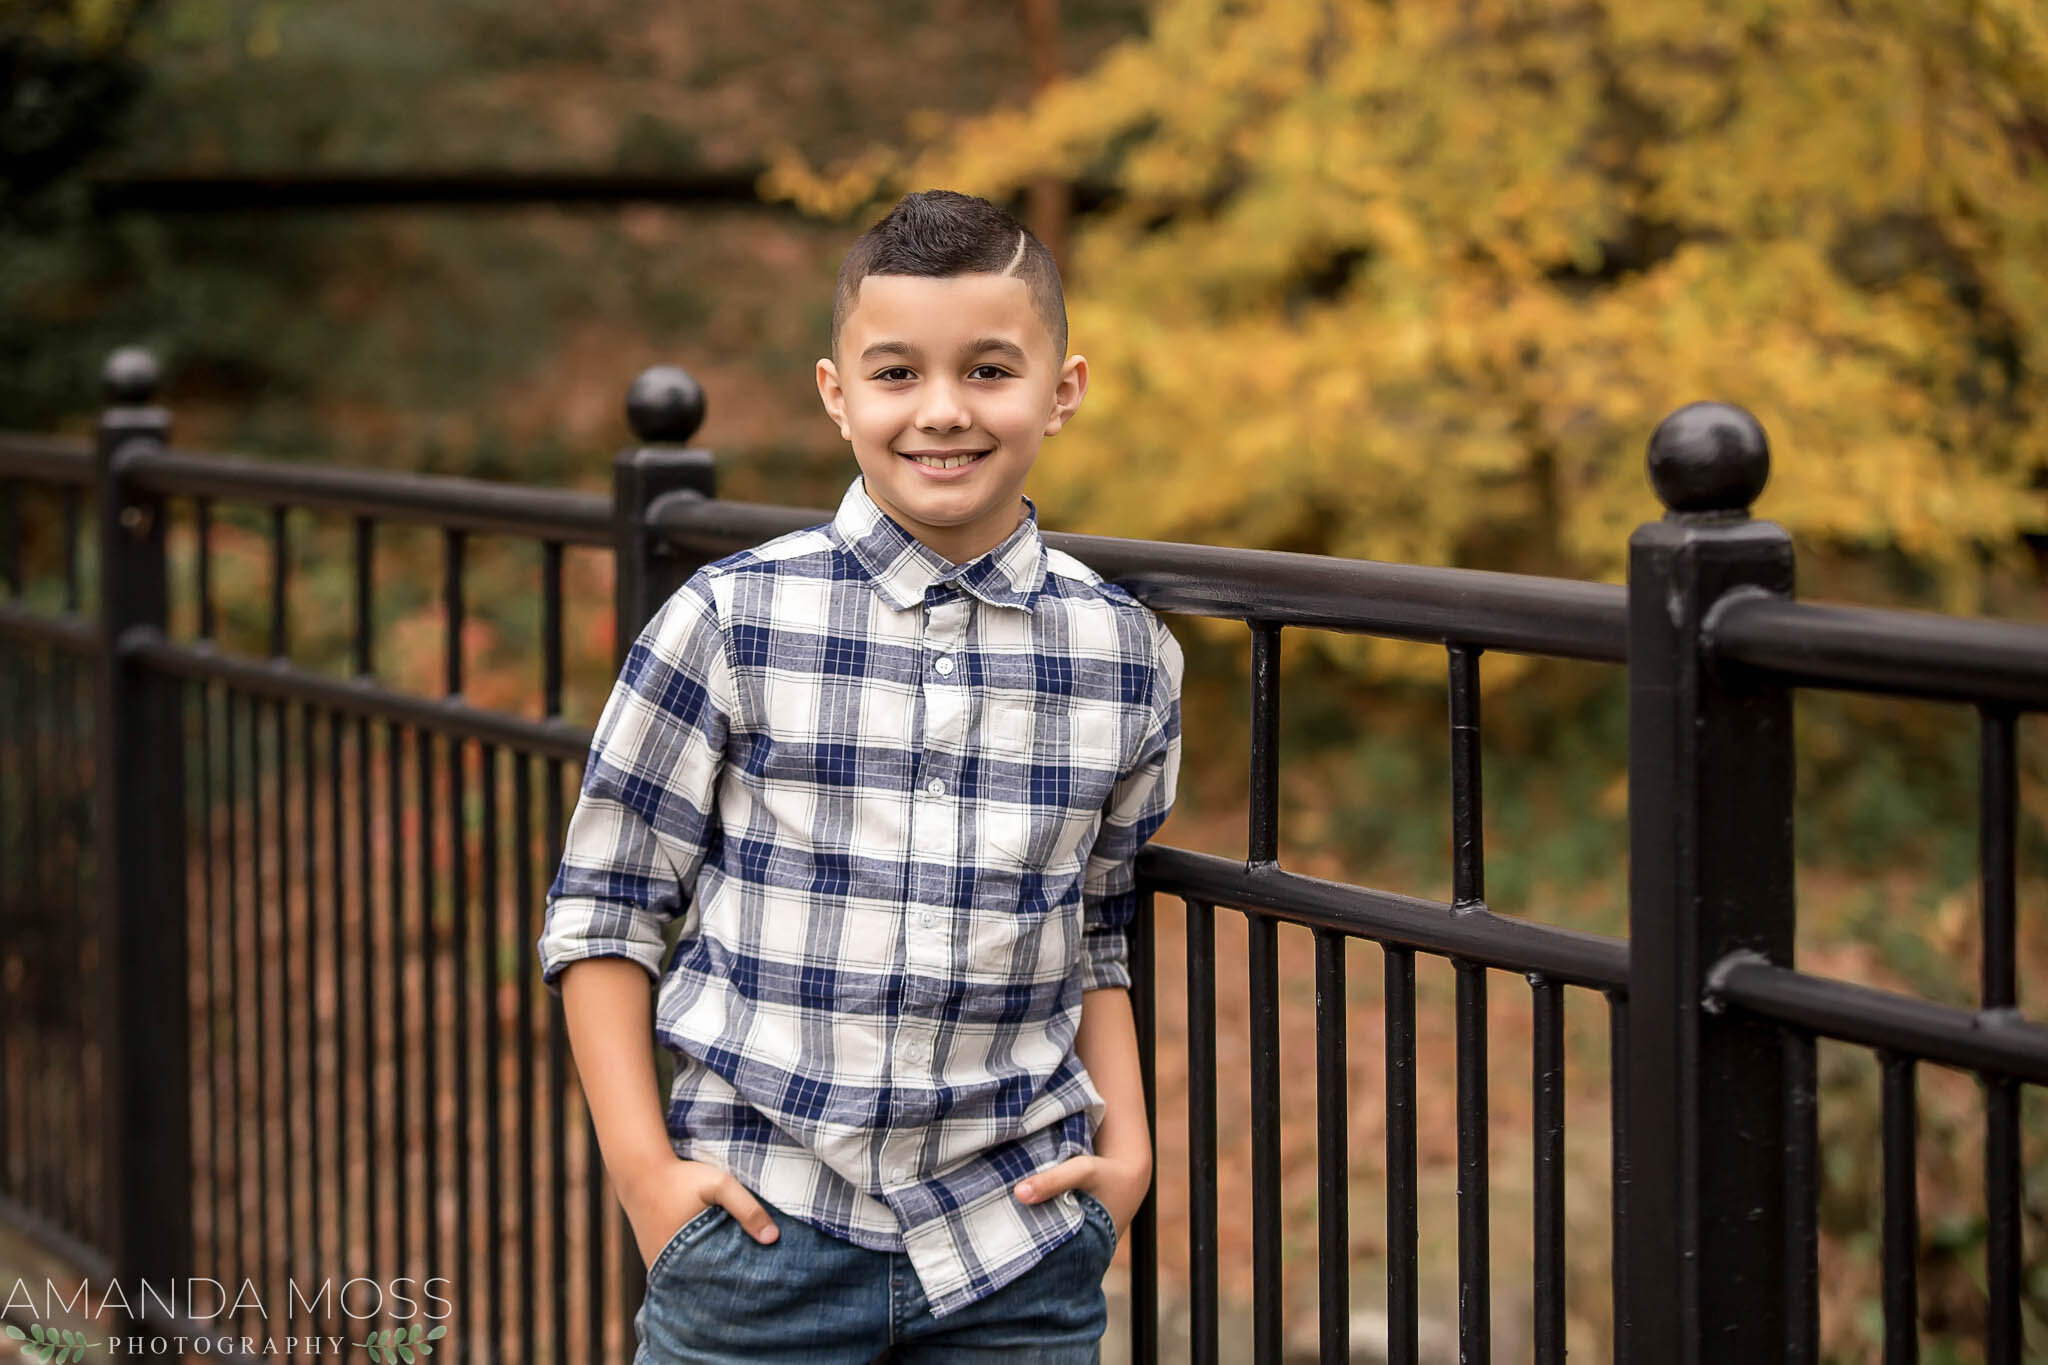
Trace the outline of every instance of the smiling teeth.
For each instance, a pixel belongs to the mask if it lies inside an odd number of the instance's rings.
[[[950,469],[971,463],[982,457],[980,453],[943,458],[920,456],[909,456],[915,461],[926,466],[941,469]]]

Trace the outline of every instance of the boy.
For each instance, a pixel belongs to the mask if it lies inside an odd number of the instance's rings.
[[[979,198],[936,190],[907,196],[851,247],[837,279],[830,357],[817,362],[818,393],[860,468],[832,520],[706,565],[670,597],[638,637],[601,717],[538,945],[545,979],[558,995],[601,1149],[648,1269],[637,1361],[1094,1361],[1107,1318],[1100,1280],[1152,1177],[1131,1006],[1126,928],[1135,910],[1132,857],[1169,813],[1179,770],[1181,650],[1153,612],[1041,538],[1023,483],[1041,442],[1074,415],[1088,386],[1086,359],[1067,355],[1064,301],[1051,253],[1005,213]],[[677,1056],[665,1117],[650,1086],[650,1032]],[[662,927],[680,916],[680,937],[664,974]]]

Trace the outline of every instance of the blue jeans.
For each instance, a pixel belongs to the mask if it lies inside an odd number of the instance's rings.
[[[935,1320],[906,1254],[869,1250],[830,1236],[766,1203],[780,1233],[777,1242],[762,1246],[719,1204],[706,1209],[680,1228],[649,1268],[645,1298],[635,1318],[636,1365],[680,1365],[735,1361],[864,1365],[879,1360],[906,1365],[946,1362],[1038,1362],[1044,1365],[1096,1365],[1108,1310],[1100,1283],[1115,1253],[1116,1231],[1108,1210],[1084,1190],[1077,1192],[1085,1217],[1081,1228],[1020,1277],[975,1303]]]

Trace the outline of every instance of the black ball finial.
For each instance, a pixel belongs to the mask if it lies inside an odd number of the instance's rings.
[[[1680,407],[1659,423],[1648,444],[1648,464],[1652,484],[1661,501],[1671,513],[1700,514],[1746,511],[1765,487],[1769,472],[1769,444],[1761,424],[1746,409],[1730,404],[1702,400]]]
[[[104,362],[101,376],[104,396],[109,405],[140,406],[148,404],[156,395],[160,381],[160,367],[154,355],[146,349],[135,345],[115,349]]]
[[[701,386],[686,370],[674,365],[656,365],[641,372],[630,386],[626,402],[627,415],[632,429],[642,443],[687,443],[700,428],[705,414],[705,400]]]

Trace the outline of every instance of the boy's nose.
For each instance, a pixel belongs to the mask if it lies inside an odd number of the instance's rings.
[[[917,424],[921,430],[942,432],[962,429],[971,424],[971,419],[957,393],[948,387],[935,385],[929,389],[917,413]]]

